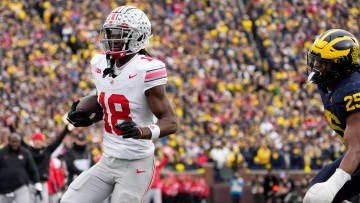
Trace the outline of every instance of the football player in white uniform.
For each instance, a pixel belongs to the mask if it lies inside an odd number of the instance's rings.
[[[102,106],[104,114],[102,118],[105,122],[105,131],[103,140],[104,148],[104,153],[100,161],[88,170],[84,172],[71,184],[61,200],[62,203],[70,203],[87,202],[96,203],[102,201],[111,195],[111,202],[115,203],[126,202],[134,203],[143,201],[143,197],[151,187],[155,172],[154,163],[154,147],[153,140],[175,133],[177,129],[177,120],[173,109],[166,95],[165,87],[167,80],[167,73],[164,63],[154,58],[150,57],[144,49],[148,45],[151,34],[151,24],[145,13],[136,7],[130,6],[122,6],[113,10],[106,20],[101,30],[101,42],[105,50],[103,53],[96,54],[91,61],[91,70],[94,82],[96,86],[98,103]],[[77,126],[87,126],[97,121],[92,120],[87,116],[75,110],[78,102],[75,102],[68,115],[68,120]]]

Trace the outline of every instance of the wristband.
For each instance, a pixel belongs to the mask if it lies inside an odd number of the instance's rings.
[[[160,135],[160,129],[158,125],[154,124],[153,125],[149,125],[148,127],[150,130],[152,135],[151,139],[154,140],[154,139],[158,139]]]
[[[141,129],[142,128],[138,128],[140,135],[139,134],[139,138],[140,140],[143,136],[143,133]]]

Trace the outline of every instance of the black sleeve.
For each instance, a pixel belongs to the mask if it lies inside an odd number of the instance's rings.
[[[52,152],[56,150],[56,149],[62,142],[65,137],[69,132],[67,128],[67,127],[66,125],[64,129],[61,133],[55,140],[46,147],[46,151],[47,151],[51,154]]]
[[[68,173],[76,174],[80,174],[82,171],[77,168],[74,164],[75,157],[74,159],[74,157],[70,151],[69,151],[64,154],[64,159],[66,163],[68,171],[70,172]]]
[[[23,150],[24,154],[26,157],[26,169],[30,178],[33,183],[39,182],[39,174],[37,169],[36,166],[35,162],[30,152],[24,148]]]

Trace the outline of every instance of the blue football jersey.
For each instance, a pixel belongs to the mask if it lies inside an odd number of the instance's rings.
[[[349,77],[341,81],[337,86],[333,92],[329,93],[325,93],[320,90],[322,101],[324,105],[324,109],[326,117],[331,127],[339,136],[342,141],[343,141],[344,132],[346,127],[346,120],[349,115],[356,112],[360,112],[360,73],[356,72]]]

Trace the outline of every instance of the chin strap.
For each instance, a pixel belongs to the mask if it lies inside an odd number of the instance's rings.
[[[116,76],[114,72],[114,69],[115,59],[113,59],[110,53],[106,53],[107,67],[103,72],[103,78],[104,78],[108,75],[109,75],[113,78],[117,77]]]

